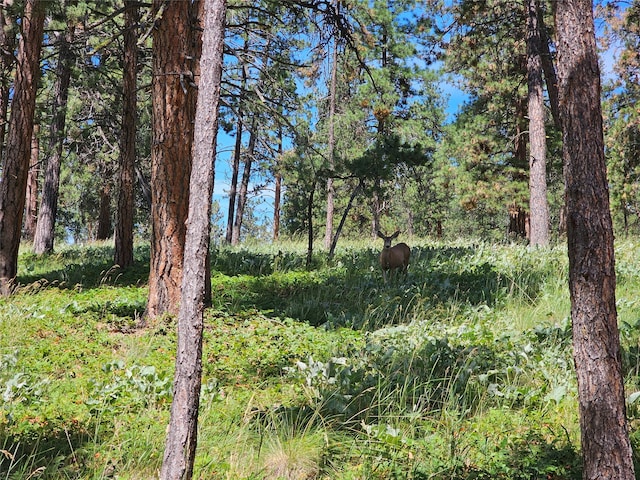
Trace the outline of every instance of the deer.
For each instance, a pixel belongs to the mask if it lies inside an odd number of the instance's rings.
[[[406,276],[411,252],[410,247],[405,243],[398,243],[392,247],[391,242],[401,233],[398,229],[395,233],[390,236],[386,236],[379,230],[376,235],[384,240],[384,246],[379,258],[380,263],[383,273],[385,284],[387,280],[387,274],[389,270],[396,270],[401,269],[402,273]]]

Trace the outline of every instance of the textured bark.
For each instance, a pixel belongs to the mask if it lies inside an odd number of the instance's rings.
[[[55,229],[59,192],[60,174],[64,136],[69,85],[70,85],[72,54],[70,47],[74,37],[75,26],[71,23],[67,28],[66,33],[58,37],[59,47],[58,64],[56,70],[56,83],[54,89],[54,101],[52,111],[52,120],[49,146],[52,153],[46,164],[44,181],[33,248],[35,254],[51,253],[54,247]]]
[[[176,0],[154,0],[153,8],[156,12],[162,10],[161,18],[156,22],[153,39],[153,70],[152,93],[153,111],[152,170],[151,177],[152,197],[151,220],[152,225],[151,244],[151,262],[149,280],[149,292],[146,315],[152,318],[166,313],[177,314],[180,302],[180,290],[189,197],[189,181],[191,170],[191,147],[193,140],[193,120],[195,112],[196,91],[193,85],[193,63],[198,54],[193,44],[194,33],[191,2]]]
[[[560,110],[563,129],[563,155],[566,190],[570,293],[575,367],[578,381],[578,394],[584,470],[583,479],[635,479],[625,411],[625,401],[615,297],[614,243],[606,171],[600,98],[601,88],[591,0],[559,0],[554,4],[558,46],[558,66]]]
[[[38,137],[39,127],[36,123],[32,134],[31,155],[27,183],[25,206],[25,213],[23,235],[24,239],[32,242],[35,234],[37,222],[38,191],[39,165],[39,139]]]
[[[4,139],[6,131],[9,97],[11,86],[11,75],[15,59],[13,55],[15,48],[16,39],[15,30],[12,25],[12,17],[5,8],[0,8],[0,107],[0,158],[2,158]]]
[[[123,70],[123,107],[122,128],[120,142],[120,157],[117,219],[115,233],[114,263],[123,268],[133,265],[134,260],[133,251],[134,238],[133,234],[135,205],[134,198],[134,183],[135,179],[137,102],[136,94],[137,64],[137,35],[136,28],[138,17],[137,0],[125,0],[125,24]]]
[[[544,22],[544,15],[539,14],[538,18],[540,37],[540,42],[539,46],[546,87],[549,98],[550,107],[555,126],[559,131],[562,128],[560,119],[558,94],[558,81],[556,69],[551,51],[550,45],[552,42]]]
[[[206,266],[206,261],[209,245],[211,198],[213,192],[215,145],[217,129],[221,78],[225,14],[225,0],[205,0],[203,44],[197,111],[195,121],[195,136],[193,148],[193,169],[191,174],[189,211],[184,259],[184,275],[182,283],[183,298],[180,306],[178,320],[178,347],[174,380],[174,392],[171,415],[160,478],[164,480],[179,480],[192,478],[197,441],[198,411],[202,369],[202,345]]]
[[[22,35],[19,43],[16,72],[7,141],[3,159],[2,179],[0,185],[0,295],[7,295],[11,293],[13,282],[17,273],[17,261],[26,194],[26,187],[30,156],[37,85],[39,75],[40,57],[43,35],[46,2],[39,0],[26,0],[25,11],[22,21]]]
[[[530,244],[536,246],[546,246],[549,242],[549,213],[547,197],[546,164],[546,140],[542,69],[541,55],[539,49],[540,41],[538,0],[528,0],[527,33],[528,103],[529,131],[529,184],[530,198],[529,237]]]

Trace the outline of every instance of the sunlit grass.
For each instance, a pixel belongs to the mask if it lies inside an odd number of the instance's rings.
[[[306,243],[294,242],[218,248],[212,255],[213,306],[205,317],[204,369],[196,479],[329,479],[333,480],[455,478],[579,478],[579,434],[569,318],[568,271],[565,246],[543,249],[462,240],[448,243],[405,237],[413,249],[408,278],[384,283],[378,262],[381,241],[341,241],[332,262],[318,243],[311,271],[306,269]],[[136,267],[127,271],[111,268],[112,248],[107,244],[65,248],[50,256],[36,257],[25,249],[20,256],[17,294],[0,302],[0,479],[46,478],[51,479],[155,479],[161,463],[169,412],[175,348],[175,318],[163,317],[140,329],[137,323],[145,307],[148,248],[136,248]],[[628,394],[640,391],[640,271],[636,264],[640,247],[629,239],[617,244],[618,309]],[[635,403],[630,409],[634,445],[640,409]]]

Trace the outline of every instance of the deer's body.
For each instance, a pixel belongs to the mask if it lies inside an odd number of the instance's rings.
[[[387,279],[387,273],[391,270],[399,270],[406,275],[409,263],[411,250],[407,244],[401,243],[391,246],[391,241],[397,237],[400,233],[400,231],[396,231],[393,235],[389,236],[384,235],[381,231],[377,231],[377,235],[384,240],[384,246],[379,258],[385,283]]]

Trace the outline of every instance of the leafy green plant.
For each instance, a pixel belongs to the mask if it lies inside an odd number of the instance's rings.
[[[493,245],[480,242],[437,243],[412,239],[413,256],[407,279],[385,286],[377,262],[378,250],[363,241],[338,250],[332,262],[318,258],[315,270],[306,270],[304,244],[258,245],[242,249],[219,247],[212,282],[214,307],[206,310],[199,446],[195,476],[211,479],[259,479],[295,476],[297,471],[321,480],[399,479],[580,478],[579,435],[564,252],[561,248],[531,251],[520,245]],[[31,475],[49,479],[152,478],[160,466],[169,411],[176,340],[174,318],[165,317],[140,328],[137,323],[147,297],[142,271],[122,272],[110,268],[111,249],[100,245],[90,248],[73,247],[48,257],[21,256],[18,293],[0,302],[0,478],[23,479]],[[633,441],[637,443],[640,304],[636,300],[640,276],[634,264],[635,244],[620,244],[618,308]],[[149,250],[136,249],[137,258],[144,262]]]

